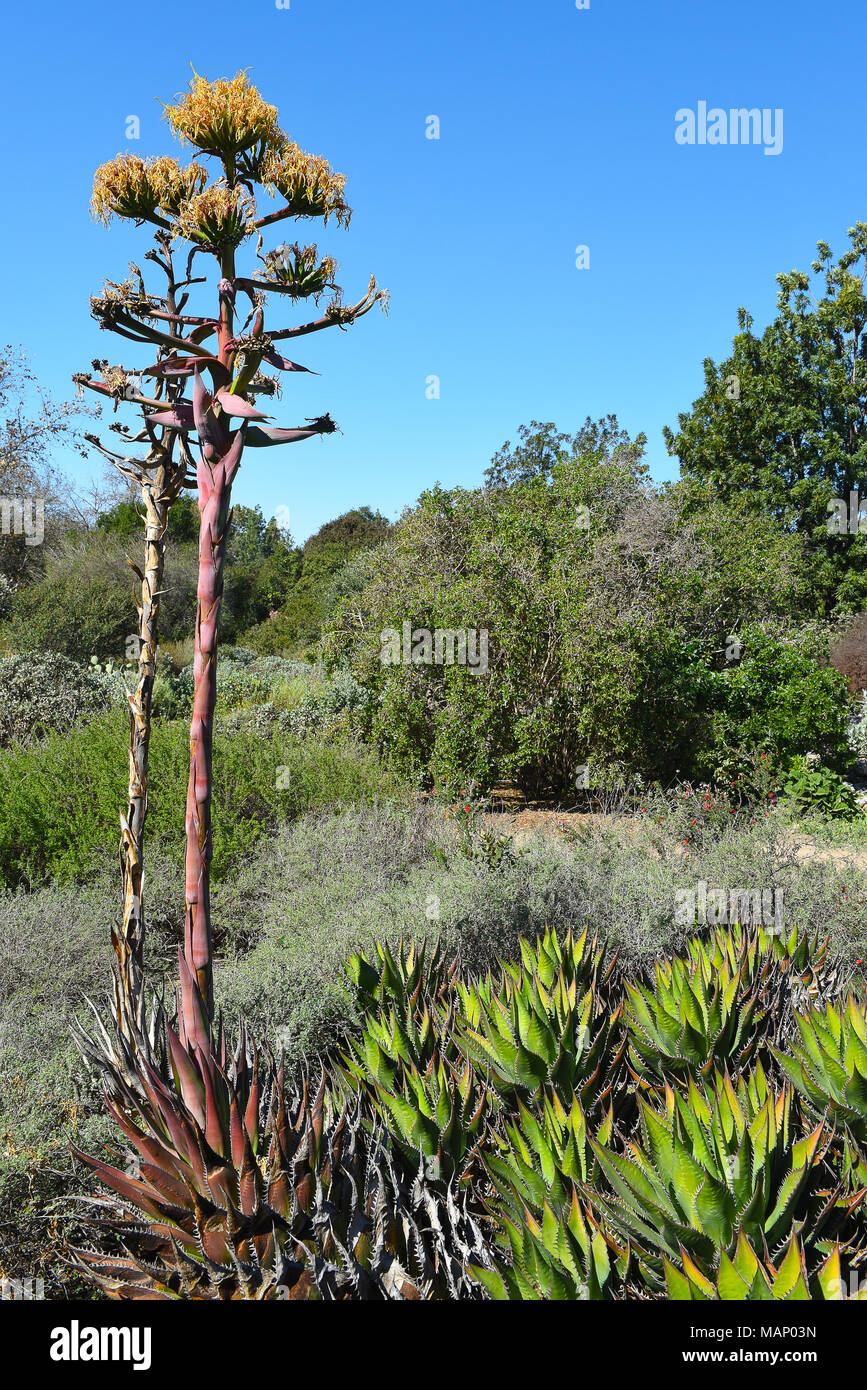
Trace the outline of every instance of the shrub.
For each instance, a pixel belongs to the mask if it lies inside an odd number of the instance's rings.
[[[851,693],[855,695],[867,693],[867,614],[861,612],[856,617],[847,619],[840,622],[830,649],[831,662],[847,679]]]
[[[814,749],[831,767],[844,768],[849,758],[848,729],[850,702],[844,677],[826,663],[827,637],[811,628],[780,636],[761,626],[745,628],[741,660],[718,675],[706,743],[693,753],[697,771],[728,781],[736,764],[742,760],[742,750],[761,751],[780,764]]]
[[[239,661],[234,655],[218,661],[217,676],[218,698],[222,707],[228,709],[250,704],[254,705],[273,700],[276,693],[285,691],[290,682],[311,677],[311,669],[306,663],[287,660],[277,656],[252,654],[252,661],[246,653]],[[242,649],[229,649],[234,652]]]
[[[41,747],[8,752],[0,758],[0,881],[10,885],[56,877],[67,882],[88,874],[100,853],[113,847],[118,835],[118,811],[126,803],[125,719],[111,711],[70,737],[51,733]],[[214,877],[227,874],[265,830],[312,807],[373,796],[381,789],[381,773],[374,755],[351,745],[299,744],[276,727],[257,731],[241,727],[215,738]],[[189,730],[183,723],[156,724],[151,741],[151,788],[148,817],[151,842],[177,842],[182,834],[189,767]]]
[[[4,621],[11,610],[13,601],[14,589],[11,580],[0,570],[0,624]]]
[[[48,652],[0,658],[0,747],[8,748],[13,743],[25,745],[43,738],[53,730],[68,732],[72,728],[93,718],[112,704],[124,701],[123,691],[100,672],[87,668],[67,658]]]
[[[849,732],[849,748],[856,758],[860,760],[867,759],[867,690],[865,690],[856,704],[855,712],[850,721]]]
[[[735,725],[751,717],[763,738],[770,711],[774,743],[799,752],[825,738],[832,753],[839,743],[839,678],[817,666],[818,644],[771,642],[760,623],[800,609],[800,547],[765,518],[724,512],[712,503],[687,521],[679,489],[654,490],[633,451],[623,450],[604,460],[592,453],[555,461],[545,475],[486,489],[428,490],[370,556],[368,579],[361,592],[348,590],[322,641],[333,666],[347,665],[371,696],[365,715],[370,733],[407,776],[456,787],[472,781],[483,788],[514,779],[528,795],[565,791],[583,763],[621,761],[648,779],[701,772],[696,753],[709,761],[730,748]],[[384,650],[384,636],[407,631],[487,633],[487,670],[418,654]],[[757,651],[741,675],[725,675],[727,635],[744,630]]]
[[[807,811],[816,810],[827,816],[847,820],[855,819],[859,814],[859,808],[852,788],[841,776],[830,769],[821,765],[816,755],[792,759],[784,783],[784,792],[800,807]]]
[[[261,655],[251,650],[237,647],[228,647],[218,660],[217,676],[220,717],[225,718],[223,711],[273,704],[288,705],[299,702],[304,688],[313,674],[307,663],[285,660],[279,657]],[[194,686],[192,665],[188,664],[175,671],[170,665],[159,668],[154,689],[154,713],[163,718],[188,717],[191,712]],[[266,728],[265,722],[257,718],[256,725],[261,731]],[[288,694],[293,687],[298,688],[294,699]],[[243,721],[237,721],[231,727],[242,727]]]
[[[290,726],[300,738],[315,732],[323,733],[348,732],[359,725],[369,704],[370,696],[348,670],[338,669],[327,679],[320,668],[318,685],[312,682],[291,714]]]
[[[50,650],[87,663],[92,655],[124,661],[128,638],[139,630],[134,598],[134,579],[127,562],[127,550],[118,538],[99,532],[65,543],[49,560],[46,574],[34,583],[20,587],[15,593],[10,616],[4,626],[4,637],[14,651]],[[166,638],[189,631],[195,622],[196,582],[195,546],[188,545],[168,548],[160,615],[160,631]],[[141,559],[131,545],[132,559]]]
[[[289,594],[279,609],[273,610],[273,614],[243,633],[243,640],[263,655],[287,656],[291,652],[301,651],[318,638],[325,614],[320,597],[313,591],[297,586]]]

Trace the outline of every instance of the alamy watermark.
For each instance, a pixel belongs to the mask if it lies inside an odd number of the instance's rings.
[[[44,498],[28,498],[0,497],[0,535],[23,535],[27,546],[42,545],[44,538]]]
[[[441,629],[413,628],[409,621],[405,621],[400,632],[394,628],[384,629],[380,635],[380,661],[384,665],[457,665],[465,667],[473,674],[486,674],[488,669],[488,629]]]
[[[779,155],[783,149],[783,108],[755,108],[708,108],[707,101],[697,102],[697,109],[681,108],[675,114],[675,141],[681,145],[764,145],[764,155]]]
[[[79,1319],[72,1319],[69,1326],[57,1326],[51,1330],[50,1360],[57,1362],[81,1361],[86,1362],[129,1362],[135,1371],[149,1369],[152,1361],[152,1331],[151,1327],[81,1326]]]
[[[43,1278],[12,1278],[4,1276],[0,1280],[0,1301],[41,1301],[45,1299],[45,1284]]]
[[[780,889],[709,889],[706,881],[700,880],[695,889],[676,890],[675,922],[679,925],[730,925],[736,923],[746,926],[763,926],[776,935],[783,928],[783,895]]]
[[[828,535],[841,535],[846,534],[855,535],[867,533],[867,500],[860,500],[858,490],[852,490],[849,495],[848,509],[845,499],[831,498],[827,504],[828,516],[826,527]]]

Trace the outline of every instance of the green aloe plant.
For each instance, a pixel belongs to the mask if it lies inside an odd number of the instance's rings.
[[[751,982],[762,970],[768,958],[783,970],[796,973],[806,987],[821,977],[828,963],[828,939],[820,940],[817,932],[812,938],[795,927],[785,936],[779,930],[760,927],[754,930],[744,928],[739,922],[727,927],[713,927],[707,936],[696,936],[687,941],[684,950],[691,961],[705,960],[716,968],[726,967],[731,974],[738,969]]]
[[[488,1191],[486,1203],[493,1225],[490,1244],[493,1253],[492,1268],[471,1270],[493,1299],[518,1301],[608,1299],[627,1286],[631,1253],[593,1223],[579,1198],[580,1183],[594,1179],[597,1165],[590,1146],[588,1121],[576,1096],[567,1107],[552,1087],[530,1105],[517,1098],[500,1127],[491,1133],[483,1155]],[[609,1106],[599,1133],[609,1139],[614,1133],[613,1112]]]
[[[798,1138],[789,1085],[773,1090],[759,1064],[735,1085],[727,1072],[715,1074],[711,1084],[689,1079],[686,1089],[666,1087],[662,1110],[643,1098],[640,1102],[640,1137],[619,1154],[602,1137],[588,1140],[604,1182],[580,1187],[597,1218],[612,1234],[632,1243],[645,1284],[658,1295],[666,1288],[666,1263],[682,1271],[686,1260],[711,1284],[719,1276],[723,1253],[732,1260],[741,1235],[773,1261],[797,1235],[810,1259],[826,1258],[838,1240],[853,1261],[865,1254],[863,1227],[854,1220],[866,1195],[836,1180],[826,1158],[827,1144],[822,1125]]]
[[[348,969],[367,1015],[341,1066],[348,1084],[363,1087],[404,1148],[423,1153],[431,1176],[454,1174],[469,1184],[488,1125],[518,1103],[554,1091],[568,1105],[576,1094],[586,1107],[625,1109],[625,1044],[619,1010],[605,1003],[615,965],[593,939],[569,933],[561,940],[549,929],[535,946],[521,941],[522,965],[504,964],[497,975],[469,983],[458,978],[454,964],[447,968],[437,948],[428,960],[423,952],[377,946],[375,963],[355,954]]]
[[[684,1252],[680,1270],[664,1257],[667,1297],[673,1301],[820,1301],[867,1300],[867,1291],[857,1286],[853,1292],[847,1294],[839,1246],[835,1245],[823,1263],[810,1276],[803,1242],[793,1234],[782,1258],[775,1264],[766,1256],[760,1257],[742,1232],[732,1256],[721,1250],[719,1268],[714,1279],[709,1279]]]
[[[598,1301],[611,1298],[625,1286],[623,1267],[629,1264],[599,1229],[589,1226],[574,1191],[567,1211],[557,1211],[545,1202],[539,1219],[527,1211],[519,1222],[503,1215],[501,1222],[508,1241],[508,1256],[495,1255],[492,1268],[473,1267],[471,1272],[494,1301]]]
[[[438,945],[429,956],[425,948],[399,947],[396,954],[377,942],[374,964],[360,953],[351,956],[347,967],[362,1008],[367,1008],[360,1036],[352,1039],[338,1071],[345,1091],[362,1090],[389,1128],[393,1139],[407,1155],[421,1155],[430,1180],[455,1178],[468,1185],[495,1098],[485,1080],[461,1052],[455,1022],[457,995],[454,986],[457,962],[447,965]]]
[[[867,1009],[851,993],[843,1004],[826,1004],[824,1011],[814,1009],[795,1015],[800,1038],[784,1050],[774,1050],[775,1059],[797,1090],[815,1120],[827,1115],[837,1125],[842,1137],[842,1156],[847,1170],[856,1174],[858,1182],[867,1183]]]
[[[709,1074],[720,1064],[741,1073],[756,1055],[761,1039],[760,1024],[763,1018],[758,980],[751,980],[738,956],[732,964],[727,954],[718,959],[713,953],[694,948],[693,954],[656,962],[653,982],[625,982],[624,1018],[629,1032],[629,1057],[637,1078],[642,1087],[664,1085],[667,1079]]]
[[[622,1006],[610,1003],[617,956],[609,958],[597,938],[567,932],[561,941],[549,927],[534,946],[521,939],[521,964],[504,963],[498,976],[468,984],[458,981],[460,1046],[476,1065],[489,1071],[491,1085],[503,1099],[530,1098],[551,1086],[566,1104],[576,1093],[585,1109],[624,1101],[626,1033],[621,1024]]]
[[[495,1225],[492,1269],[474,1268],[472,1272],[495,1300],[595,1300],[612,1298],[629,1286],[631,1259],[628,1245],[622,1246],[589,1217],[579,1198],[580,1184],[594,1180],[598,1167],[589,1143],[588,1122],[576,1097],[567,1110],[554,1090],[531,1109],[519,1100],[517,1117],[505,1125],[503,1134],[493,1134],[484,1158],[491,1191],[486,1203]],[[605,1139],[613,1135],[613,1116],[610,1109],[599,1131]]]

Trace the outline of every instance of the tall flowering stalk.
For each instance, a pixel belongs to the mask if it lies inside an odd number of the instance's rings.
[[[135,691],[128,694],[130,718],[128,797],[126,814],[122,813],[120,853],[123,879],[123,913],[120,931],[112,930],[112,941],[117,959],[114,975],[115,1014],[120,1031],[132,1042],[143,1033],[144,923],[144,846],[153,689],[156,667],[159,611],[165,567],[166,540],[170,508],[185,485],[193,485],[190,454],[174,432],[164,427],[155,430],[147,419],[134,438],[149,445],[145,460],[130,459],[104,447],[95,435],[84,436],[130,481],[138,486],[144,514],[145,536],[143,566],[128,561],[139,582],[136,604],[138,616],[138,678]],[[114,399],[115,407],[136,388],[126,371],[103,362],[94,362],[100,377],[78,375],[76,381]],[[160,266],[167,278],[165,302],[171,311],[177,311],[177,289],[170,237],[166,231],[157,231],[157,247],[146,255]],[[155,389],[170,401],[180,388],[169,379],[160,379]],[[107,297],[116,299],[119,286],[107,286]],[[104,301],[93,300],[94,307],[105,308]]]
[[[114,216],[155,225],[162,253],[148,253],[170,270],[167,294],[150,295],[136,266],[122,286],[109,283],[91,307],[101,327],[157,349],[157,361],[137,374],[100,362],[100,376],[80,375],[81,385],[139,406],[143,420],[137,434],[116,426],[128,438],[149,441],[145,459],[111,459],[141,481],[155,507],[149,534],[156,546],[151,576],[157,577],[161,508],[171,490],[195,478],[200,516],[199,559],[189,780],[186,807],[185,932],[180,964],[182,1031],[190,1045],[206,1047],[213,1013],[212,944],[210,898],[212,767],[217,651],[232,486],[246,447],[269,447],[335,431],[328,414],[291,428],[273,427],[255,398],[279,394],[278,380],[266,368],[288,373],[309,371],[279,353],[275,343],[335,326],[346,326],[388,299],[372,277],[365,295],[353,305],[343,305],[332,258],[319,258],[316,246],[285,245],[263,251],[263,230],[284,219],[331,218],[346,226],[351,214],[343,198],[345,180],[320,157],[303,153],[278,126],[277,113],[240,72],[233,79],[210,82],[195,75],[188,92],[164,110],[174,134],[222,168],[213,183],[201,165],[121,154],[96,171],[92,208],[106,225]],[[125,823],[131,848],[125,862],[125,915],[118,956],[126,1007],[141,1010],[141,833],[144,825],[147,733],[136,724],[136,713],[149,725],[156,612],[155,593],[142,579],[141,620],[148,611],[148,640],[131,738],[130,812]],[[269,294],[316,301],[330,291],[323,314],[312,322],[265,332],[265,315]],[[211,255],[219,266],[216,312],[199,316],[185,313],[191,287],[208,279],[191,275],[195,257]],[[184,281],[175,282],[169,248],[180,240],[190,245]],[[250,277],[239,274],[236,261],[241,246],[254,240],[259,266]],[[274,211],[260,216],[254,199],[257,186],[282,201]],[[250,309],[240,325],[239,297]],[[156,381],[152,392],[140,385],[145,376]],[[179,461],[171,463],[176,440]]]

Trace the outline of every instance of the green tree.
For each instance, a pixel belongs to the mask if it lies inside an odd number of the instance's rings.
[[[56,403],[40,388],[24,351],[9,344],[0,347],[0,499],[17,504],[18,511],[11,510],[0,529],[0,587],[6,595],[42,574],[45,557],[56,541],[69,531],[82,528],[82,517],[70,483],[61,476],[51,462],[52,451],[62,444],[75,446],[84,456],[84,444],[74,424],[77,414],[94,415],[76,401]],[[26,508],[26,526],[20,507]]]
[[[753,317],[741,307],[731,355],[720,363],[704,360],[705,390],[689,412],[680,414],[678,431],[664,430],[668,451],[679,458],[683,476],[726,501],[745,496],[786,528],[803,536],[809,551],[813,609],[818,614],[859,610],[867,597],[867,537],[849,532],[829,535],[829,503],[836,498],[849,504],[850,493],[867,485],[867,363],[867,298],[863,289],[867,267],[867,223],[849,229],[850,247],[835,261],[828,243],[819,242],[812,276],[797,270],[778,275],[778,314],[760,336],[753,332]]]
[[[96,530],[117,536],[124,541],[138,537],[142,529],[142,509],[139,503],[130,498],[121,500],[108,510],[99,514],[96,523]],[[194,498],[185,492],[175,499],[168,513],[166,528],[166,540],[170,543],[190,543],[197,541],[199,524],[198,511]]]
[[[803,603],[804,577],[800,542],[762,513],[737,511],[717,502],[688,518],[688,492],[682,485],[653,489],[641,458],[626,448],[601,458],[597,450],[566,458],[520,482],[493,487],[427,491],[371,555],[363,587],[348,584],[323,642],[333,664],[349,661],[358,680],[371,692],[370,733],[397,762],[423,780],[454,785],[515,780],[530,794],[574,788],[576,771],[584,765],[623,761],[646,776],[666,778],[698,768],[697,753],[714,752],[713,718],[729,687],[721,678],[744,625],[773,619],[777,627]],[[463,629],[488,632],[487,672],[474,672],[468,663],[416,659],[384,662],[385,637],[414,632]]]
[[[257,504],[252,508],[236,504],[232,507],[227,555],[227,563],[233,563],[252,567],[264,561],[267,553],[265,544],[266,524],[261,507]]]
[[[302,650],[319,639],[323,624],[335,606],[339,591],[339,576],[354,557],[369,551],[382,542],[392,529],[387,519],[368,505],[351,510],[326,523],[307,540],[300,551],[276,551],[263,565],[252,584],[251,597],[261,625],[244,639],[263,653],[278,654]]]
[[[485,474],[486,483],[493,488],[549,475],[555,465],[569,458],[592,456],[602,459],[611,459],[617,454],[636,461],[641,458],[647,437],[642,433],[634,440],[620,427],[615,415],[611,414],[594,422],[589,415],[574,435],[560,432],[552,422],[544,423],[534,421],[518,427],[518,443],[513,446],[508,440],[494,456]]]

